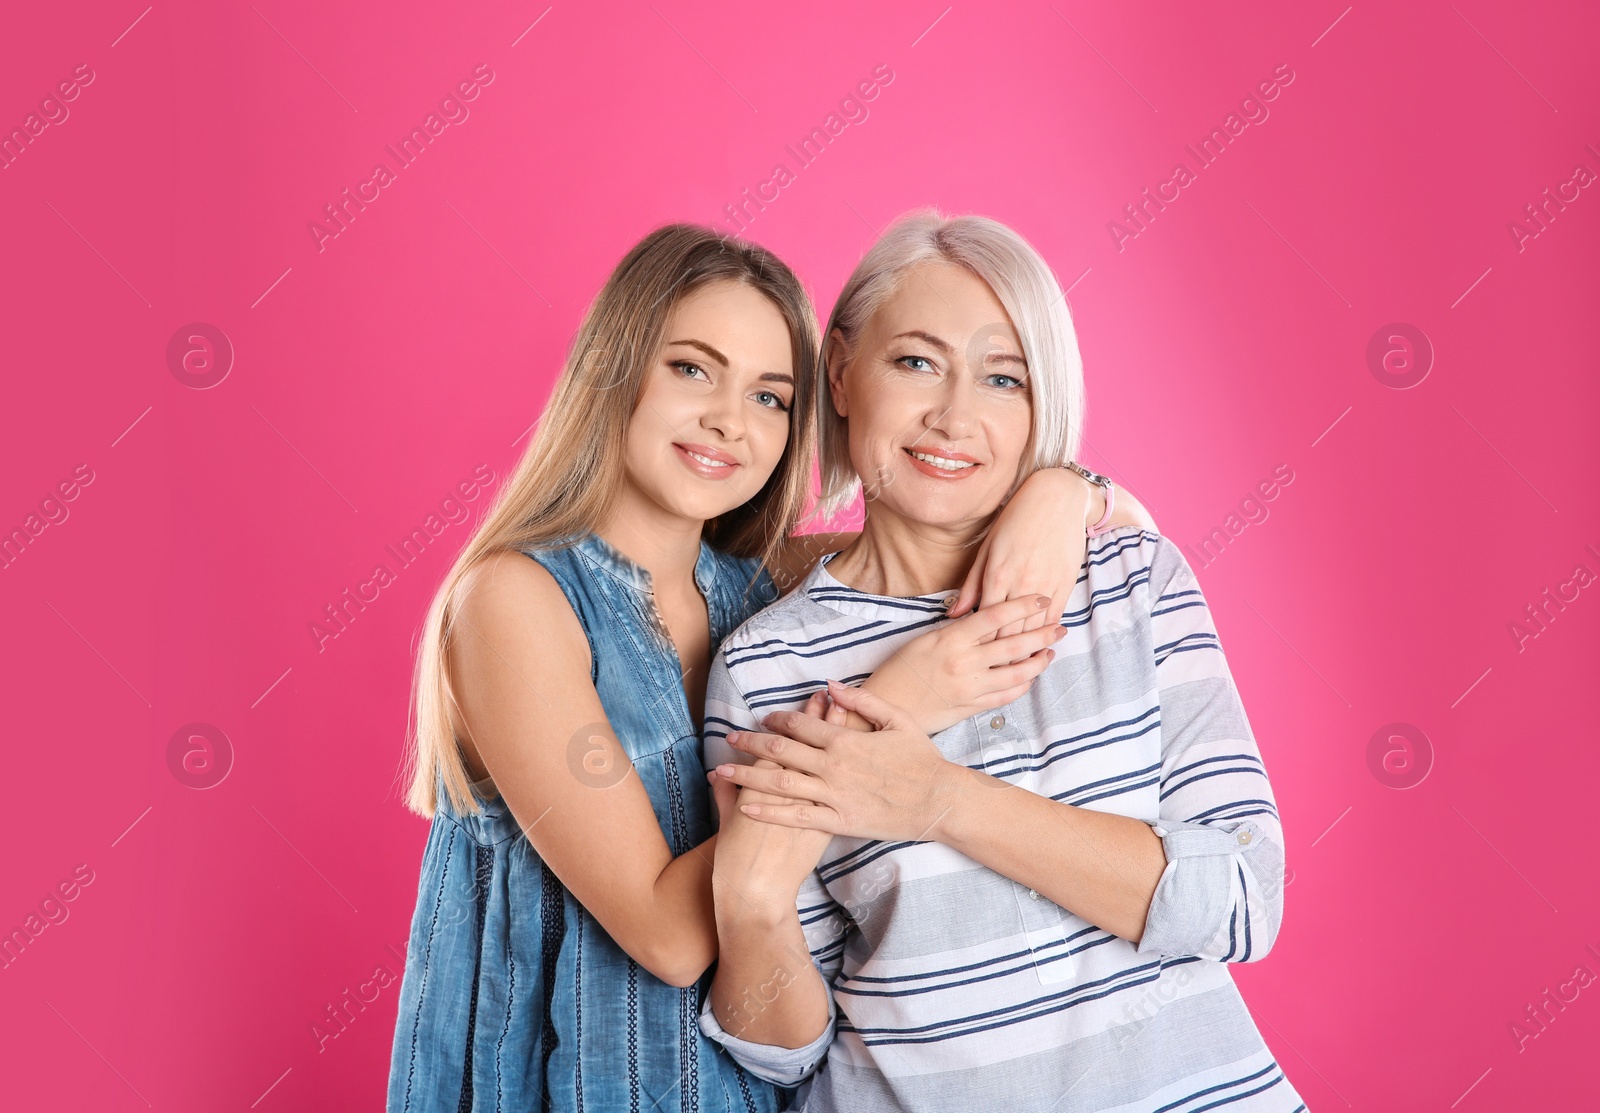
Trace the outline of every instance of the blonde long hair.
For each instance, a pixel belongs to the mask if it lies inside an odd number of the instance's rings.
[[[477,811],[467,770],[451,727],[449,709],[456,701],[446,666],[454,616],[463,581],[483,559],[503,551],[564,547],[601,526],[615,507],[623,476],[626,432],[654,358],[663,343],[668,314],[683,297],[714,282],[732,282],[750,286],[767,297],[782,314],[790,331],[796,385],[785,452],[765,486],[745,503],[706,523],[702,537],[718,548],[741,557],[758,557],[769,565],[800,518],[809,495],[814,438],[811,415],[819,332],[812,301],[792,270],[767,249],[689,224],[672,224],[648,234],[621,260],[587,311],[551,397],[521,459],[437,590],[424,620],[415,665],[404,776],[410,779],[405,801],[410,810],[431,819],[438,805],[436,786],[441,777],[451,804],[462,814]]]

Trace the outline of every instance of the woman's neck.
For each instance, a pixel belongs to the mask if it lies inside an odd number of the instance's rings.
[[[596,534],[622,554],[647,571],[657,593],[694,585],[694,571],[699,555],[704,522],[671,514],[625,483],[622,494],[608,519],[595,529]]]
[[[916,522],[882,510],[875,512],[869,508],[860,536],[828,564],[828,572],[845,585],[870,594],[904,597],[932,594],[959,587],[973,564],[987,521],[982,520],[951,527],[937,526]]]

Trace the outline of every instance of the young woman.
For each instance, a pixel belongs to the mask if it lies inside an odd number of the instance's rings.
[[[715,846],[697,724],[711,652],[722,638],[812,563],[803,539],[789,537],[810,490],[812,373],[818,332],[811,305],[794,274],[766,250],[678,224],[654,232],[626,255],[589,309],[539,428],[518,467],[444,581],[424,623],[415,682],[409,806],[430,818],[393,1047],[388,1109],[776,1110],[779,1092],[749,1075],[699,1031],[696,1019],[717,944],[710,889]],[[987,664],[938,698],[975,711],[1013,697],[1043,668],[1050,630],[1035,620],[1022,589],[1068,594],[1081,558],[1089,491],[1078,478],[1058,469],[1012,499],[967,593],[987,605],[959,620],[962,638],[919,649],[922,658]],[[870,678],[885,696],[912,707],[929,701],[904,664]],[[822,537],[815,553],[848,539]]]
[[[1047,264],[1015,233],[990,219],[920,214],[895,225],[863,259],[834,308],[818,407],[824,507],[849,497],[857,474],[884,478],[858,540],[819,563],[797,589],[725,638],[708,683],[706,763],[743,788],[736,809],[722,813],[714,887],[721,953],[701,1026],[753,1071],[784,1085],[806,1080],[805,1111],[1001,1111],[1027,1113],[1305,1109],[1252,1022],[1226,964],[1261,960],[1273,945],[1282,917],[1283,838],[1271,788],[1202,594],[1178,547],[1147,528],[1118,528],[1095,540],[1068,606],[1048,611],[1063,635],[1056,659],[1021,698],[975,716],[949,715],[933,737],[912,714],[849,684],[946,619],[941,607],[968,569],[971,542],[1022,476],[1073,457],[1081,424],[1081,381],[1071,321]],[[873,734],[816,718],[825,679],[835,708],[862,715]],[[927,453],[962,466],[925,467]]]

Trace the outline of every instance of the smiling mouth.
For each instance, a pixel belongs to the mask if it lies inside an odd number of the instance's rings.
[[[912,449],[907,447],[904,451],[914,459],[926,464],[943,472],[954,473],[962,472],[978,466],[977,461],[955,459]]]
[[[672,446],[686,468],[701,478],[709,480],[725,480],[732,476],[740,469],[741,465],[737,460],[729,458],[729,454],[702,444],[697,447],[706,451],[698,451],[685,443],[674,442]],[[717,455],[710,455],[713,451]]]

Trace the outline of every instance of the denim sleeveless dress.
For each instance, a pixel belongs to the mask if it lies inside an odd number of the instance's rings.
[[[570,1110],[702,1113],[776,1113],[793,1095],[749,1074],[699,1029],[698,1018],[712,970],[693,987],[677,988],[656,978],[627,955],[542,862],[492,785],[477,816],[454,812],[442,789],[426,843],[398,1008],[387,1100],[388,1113]],[[712,835],[709,796],[698,736],[688,710],[676,651],[656,608],[649,573],[593,533],[565,549],[527,550],[558,582],[587,633],[594,663],[592,677],[607,718],[646,788],[671,853],[679,856]],[[760,562],[732,557],[702,542],[693,577],[707,602],[712,647],[778,594]],[[572,753],[574,776],[610,776],[584,765],[581,742]]]

